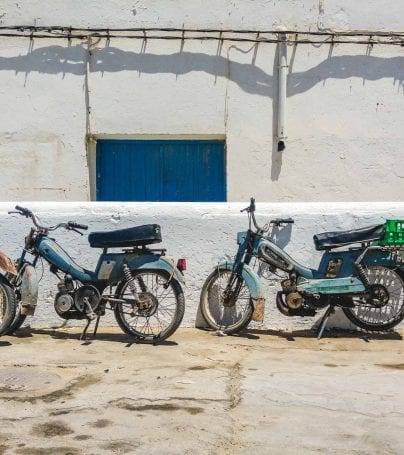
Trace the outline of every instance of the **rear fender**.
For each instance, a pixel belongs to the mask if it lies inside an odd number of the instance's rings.
[[[248,265],[244,264],[242,272],[242,276],[245,281],[248,288],[250,292],[251,296],[255,303],[260,299],[264,299],[264,296],[260,278],[256,272]],[[223,261],[218,264],[218,270],[228,270],[232,271],[234,266],[234,262]]]
[[[184,276],[181,272],[176,266],[175,260],[171,258],[165,256],[161,256],[156,259],[156,256],[152,256],[152,260],[149,262],[142,261],[140,264],[137,259],[132,260],[128,260],[127,264],[131,269],[136,270],[161,270],[165,271],[169,274],[171,278],[173,277],[182,284],[185,285],[185,280]]]

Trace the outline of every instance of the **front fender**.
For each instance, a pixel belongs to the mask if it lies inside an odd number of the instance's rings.
[[[140,264],[136,259],[132,260],[128,260],[127,265],[128,263],[129,268],[139,270],[144,269],[151,270],[163,270],[170,274],[170,276],[174,276],[176,280],[185,286],[185,280],[184,276],[176,266],[175,260],[171,258],[163,256],[157,257],[152,255],[150,261],[145,261],[145,256]]]
[[[21,315],[34,315],[37,304],[38,296],[38,280],[36,271],[34,267],[30,264],[26,264],[22,275],[21,282],[20,292],[21,296]]]
[[[250,292],[250,294],[253,300],[256,300],[264,298],[262,286],[260,278],[256,272],[248,265],[244,264],[242,272],[242,276],[246,283]],[[233,270],[234,262],[223,261],[218,264],[218,270]]]

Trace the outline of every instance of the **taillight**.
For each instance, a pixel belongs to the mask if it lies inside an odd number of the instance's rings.
[[[178,269],[182,272],[186,271],[187,267],[186,259],[184,258],[180,258],[182,259],[178,259],[177,266]]]

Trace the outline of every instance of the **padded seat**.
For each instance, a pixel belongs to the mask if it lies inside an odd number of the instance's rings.
[[[375,241],[383,238],[384,234],[384,224],[380,224],[359,229],[346,231],[332,232],[327,232],[315,235],[313,238],[315,244],[316,250],[323,250],[335,248],[345,245],[356,243]]]
[[[94,232],[89,234],[88,239],[91,247],[97,248],[135,247],[148,245],[162,242],[161,231],[161,227],[156,224],[149,224],[125,229],[103,232]]]

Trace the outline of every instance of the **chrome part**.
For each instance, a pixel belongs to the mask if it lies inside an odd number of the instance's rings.
[[[123,271],[125,279],[133,296],[137,301],[139,297],[137,293],[135,282],[135,279],[134,279],[130,270],[126,263],[123,266]]]
[[[72,296],[70,294],[66,293],[58,293],[55,298],[54,307],[56,312],[59,316],[63,317],[64,313],[65,313],[72,309],[74,305],[74,300]]]

